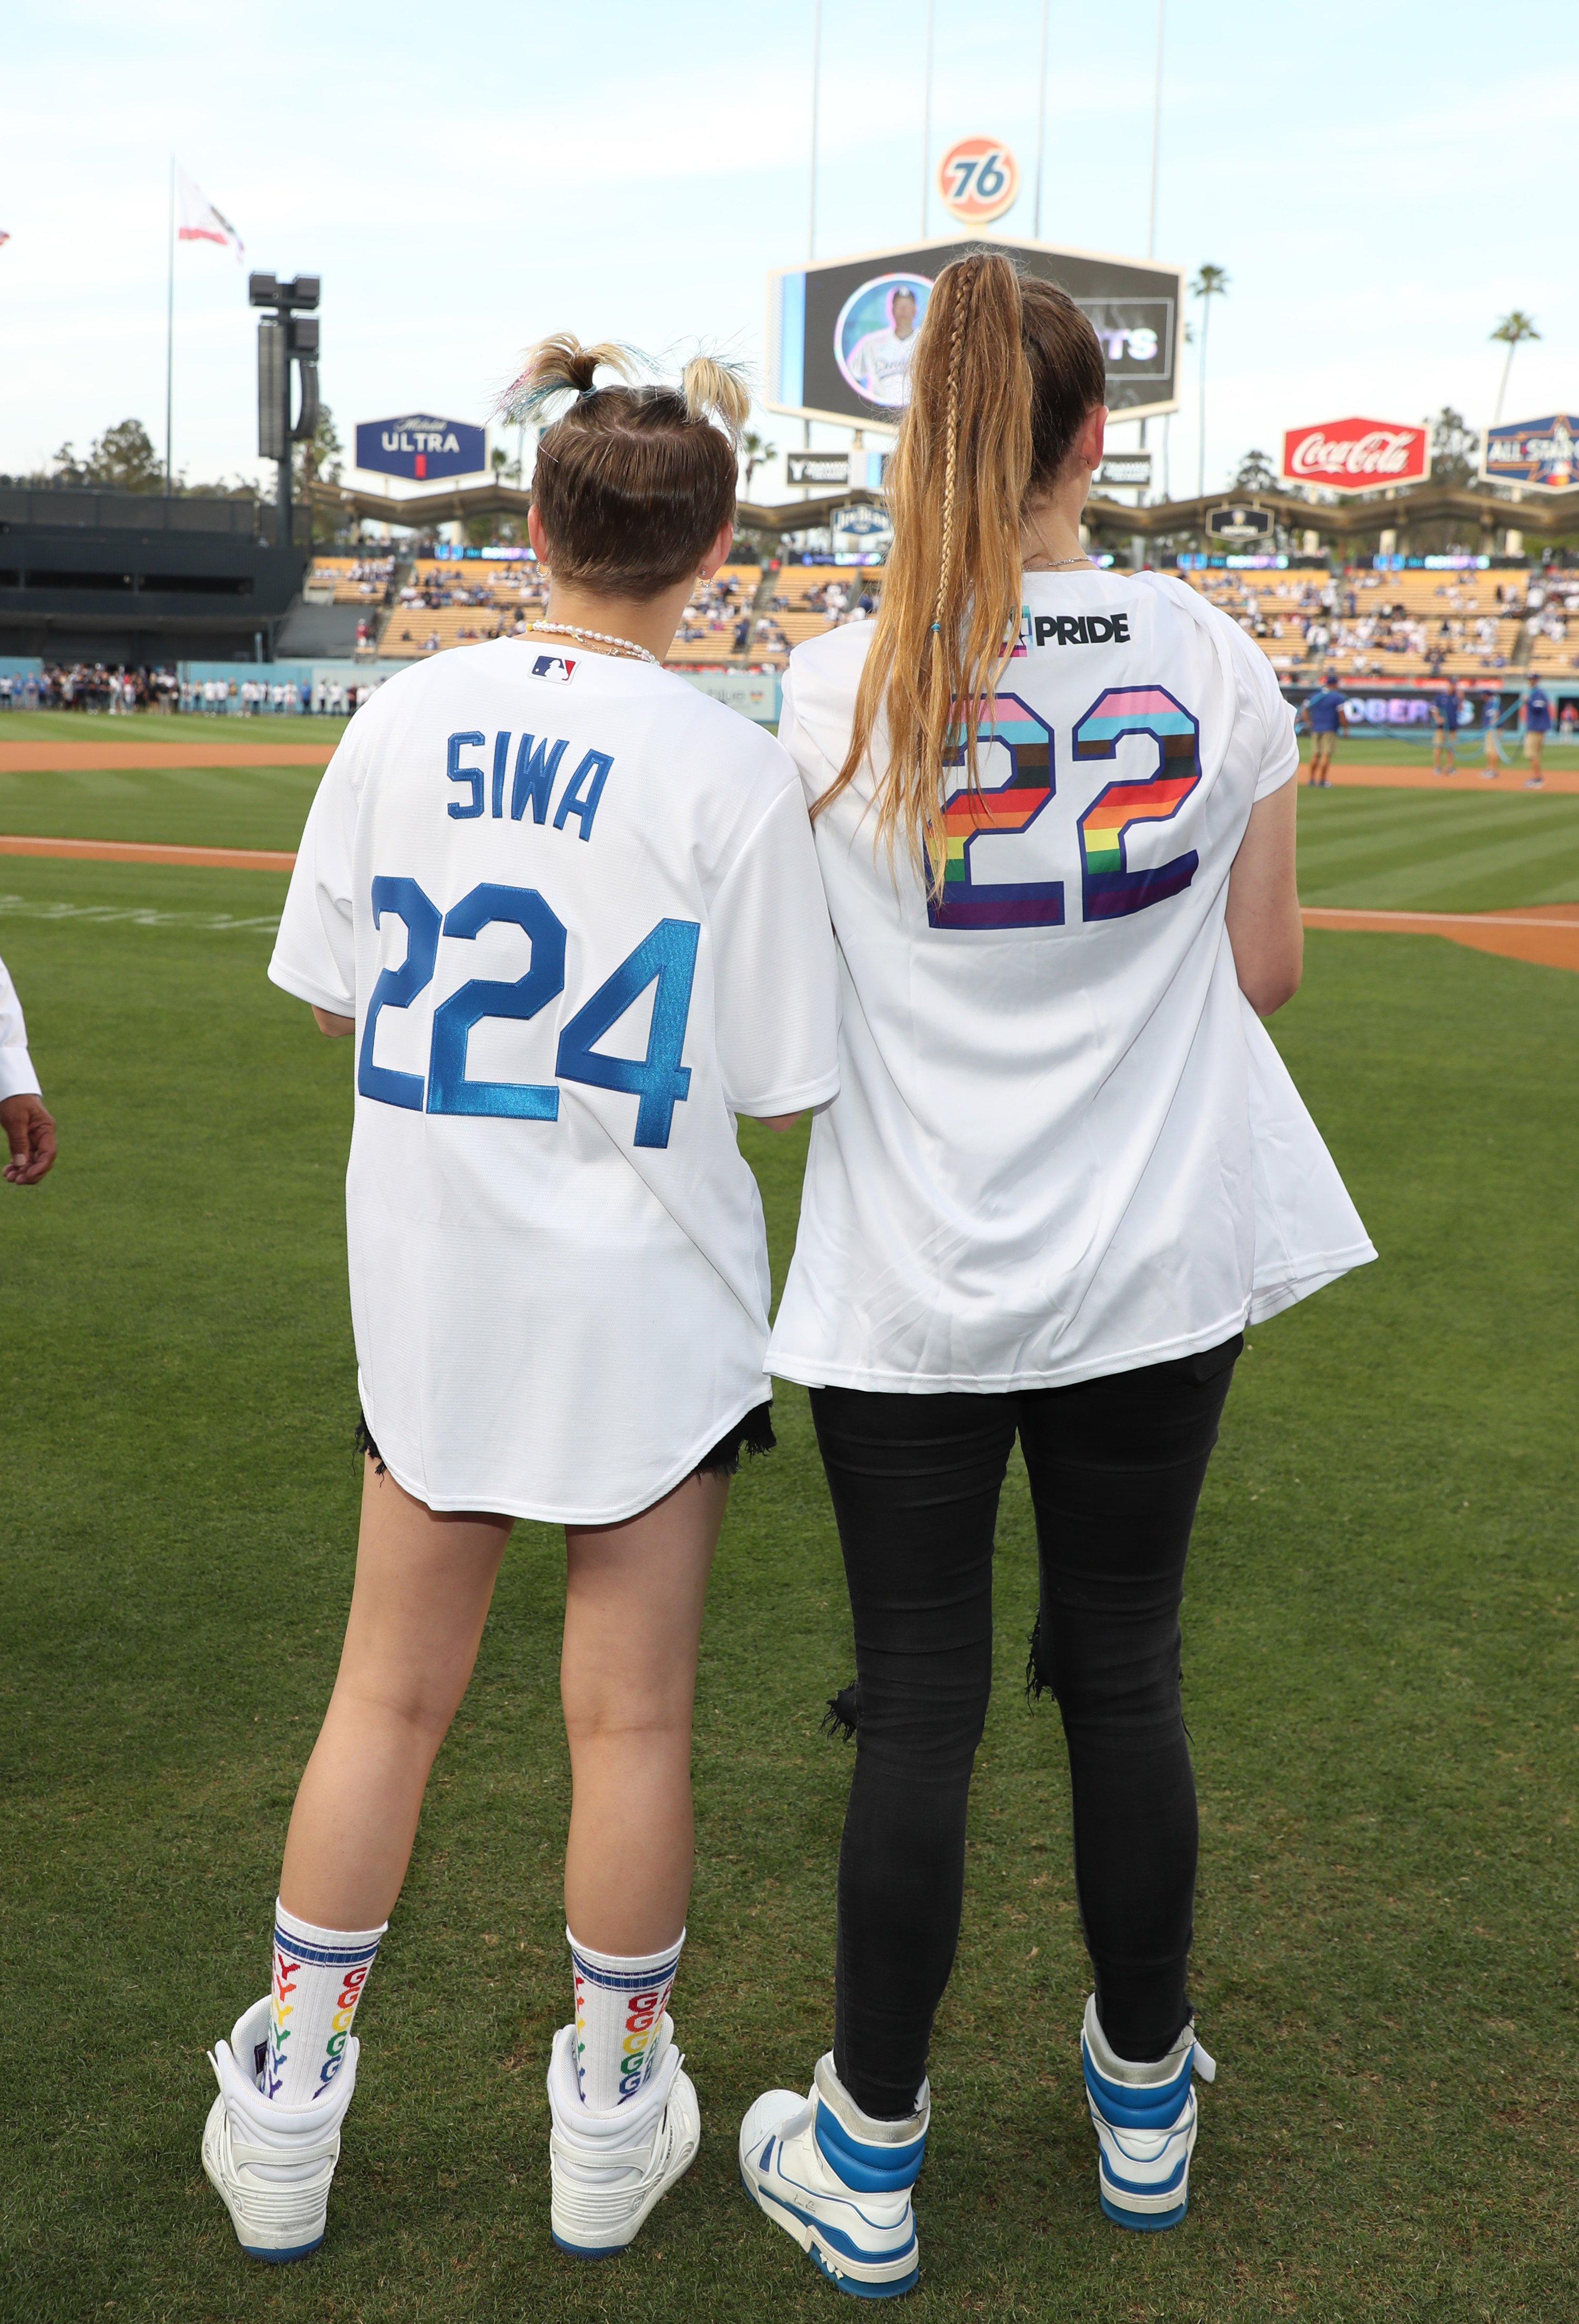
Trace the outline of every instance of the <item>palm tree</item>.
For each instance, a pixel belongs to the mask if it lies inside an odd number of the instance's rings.
[[[1209,302],[1213,298],[1226,295],[1230,280],[1223,269],[1205,263],[1190,288],[1190,295],[1202,301],[1200,411],[1197,495],[1203,499],[1205,494],[1205,382]]]
[[[745,490],[749,493],[755,469],[776,456],[778,447],[766,440],[756,431],[747,431],[742,440],[742,450],[745,464]]]
[[[1492,424],[1496,425],[1500,420],[1513,355],[1518,345],[1526,340],[1537,340],[1541,337],[1531,318],[1517,308],[1504,317],[1490,336],[1492,341],[1506,344],[1508,351],[1499,388]]]

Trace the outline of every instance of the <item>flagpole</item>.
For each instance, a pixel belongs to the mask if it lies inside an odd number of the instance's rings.
[[[175,164],[172,152],[170,159],[167,272],[167,355],[165,497],[171,496],[172,368],[173,341],[173,282]]]

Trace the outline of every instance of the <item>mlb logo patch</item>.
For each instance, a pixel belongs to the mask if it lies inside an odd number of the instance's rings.
[[[531,668],[531,675],[561,683],[569,682],[578,663],[579,657],[571,657],[542,652],[535,656]]]

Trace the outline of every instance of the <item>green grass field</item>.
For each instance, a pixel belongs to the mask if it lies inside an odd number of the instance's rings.
[[[742,2108],[769,2081],[804,2082],[830,2028],[835,1854],[850,1761],[817,1722],[853,1666],[837,1548],[802,1395],[780,1392],[780,1452],[737,1484],[709,1608],[697,1715],[698,1869],[678,2019],[705,2108],[701,2158],[624,2259],[590,2269],[548,2244],[545,2055],[570,1994],[558,1886],[568,1788],[556,1688],[563,1551],[548,1528],[517,1529],[468,1700],[438,1765],[409,1882],[358,2021],[365,2058],[323,2254],[299,2268],[267,2272],[242,2259],[196,2159],[212,2082],[201,2052],[260,1991],[289,1801],[330,1685],[349,1585],[359,1480],[341,1214],[350,1061],[263,976],[282,877],[14,859],[0,866],[0,947],[22,988],[63,1158],[40,1190],[0,1189],[0,1274],[11,1353],[5,1404],[5,1824],[0,1877],[11,1999],[0,2043],[11,2137],[0,2208],[0,2316],[23,2319],[411,2319],[830,2318],[849,2311],[739,2192],[733,2143]],[[1069,1877],[1067,1788],[1057,1712],[1020,1690],[1036,1586],[1029,1499],[1017,1468],[1000,1525],[998,1684],[975,1783],[963,1953],[937,2029],[935,2126],[919,2199],[923,2284],[906,2312],[1110,2324],[1261,2324],[1264,2319],[1567,2319],[1574,2311],[1575,1595],[1573,1543],[1575,1268],[1572,1204],[1579,978],[1415,937],[1318,935],[1277,1037],[1380,1247],[1381,1261],[1251,1335],[1203,1499],[1186,1610],[1186,1683],[1204,1820],[1193,1995],[1220,2080],[1205,2096],[1189,2222],[1171,2236],[1125,2236],[1098,2214],[1076,2046],[1086,1977]],[[1432,874],[1428,901],[1532,902],[1574,871],[1579,802],[1368,792],[1300,799],[1321,890]],[[285,845],[301,805],[271,775],[247,798],[152,777],[122,835],[230,843],[253,814]],[[802,1144],[745,1127],[780,1280],[793,1232]],[[69,830],[103,831],[104,800],[55,788]]]

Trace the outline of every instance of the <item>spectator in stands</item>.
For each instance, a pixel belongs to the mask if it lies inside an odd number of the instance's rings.
[[[1552,709],[1550,699],[1537,680],[1526,694],[1519,710],[1519,724],[1523,735],[1524,754],[1532,770],[1526,782],[1526,788],[1544,788],[1542,765],[1545,742],[1552,724]]]

